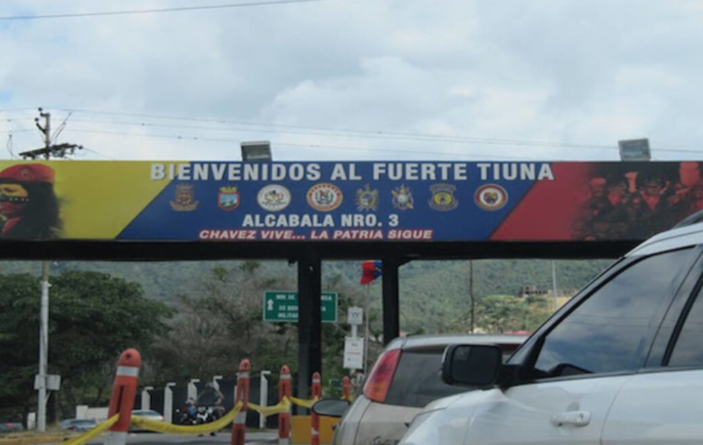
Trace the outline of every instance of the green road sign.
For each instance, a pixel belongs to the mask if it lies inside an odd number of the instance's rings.
[[[298,322],[298,317],[299,307],[298,292],[292,291],[266,291],[264,294],[263,320],[271,322]],[[327,323],[337,323],[338,294],[335,292],[323,292],[321,295],[321,314],[322,322]]]

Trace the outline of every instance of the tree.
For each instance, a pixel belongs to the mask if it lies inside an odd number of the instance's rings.
[[[260,263],[253,261],[245,261],[230,269],[217,266],[186,290],[175,297],[178,315],[173,322],[173,329],[168,337],[159,342],[157,347],[159,378],[152,383],[159,386],[169,380],[179,381],[226,373],[235,374],[240,360],[247,357],[256,369],[270,369],[276,371],[284,364],[291,364],[295,355],[296,333],[291,324],[275,324],[262,322],[262,294],[267,289],[294,287],[283,277],[271,277],[259,273]]]
[[[139,348],[148,363],[149,350],[156,336],[167,333],[165,321],[172,313],[165,304],[145,298],[139,285],[104,273],[67,271],[52,279],[49,319],[49,373],[62,375],[62,387],[58,394],[58,404],[63,416],[72,416],[77,403],[105,403],[114,371],[115,362],[120,352],[129,347]],[[27,274],[0,275],[0,361],[3,365],[0,375],[0,411],[8,415],[25,415],[36,406],[36,395],[33,388],[34,376],[37,370],[39,331],[40,285],[38,277]]]
[[[203,379],[218,374],[233,376],[241,359],[248,358],[256,371],[266,369],[276,374],[285,363],[295,375],[298,368],[298,332],[296,323],[271,323],[262,321],[262,296],[265,290],[280,289],[296,289],[293,278],[280,273],[280,269],[272,273],[256,261],[247,261],[230,268],[216,266],[175,298],[178,315],[172,320],[173,328],[168,336],[158,342],[155,353],[158,357],[150,384],[160,386],[169,381],[185,381],[191,378]],[[358,305],[363,298],[358,285],[354,286],[346,282],[341,274],[335,274],[323,285],[323,290],[337,291],[339,295],[339,324],[322,324],[323,376],[325,380],[342,377],[344,373],[342,366],[344,342],[350,328],[346,323],[345,315],[349,306]],[[380,340],[381,332],[377,314],[372,320],[372,332]]]

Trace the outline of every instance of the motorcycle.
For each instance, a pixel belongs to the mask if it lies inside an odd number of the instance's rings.
[[[197,411],[195,407],[191,405],[186,405],[180,409],[176,409],[176,422],[178,425],[191,426],[198,424]]]
[[[212,422],[215,420],[215,412],[214,407],[210,406],[198,406],[196,409],[196,424],[204,424]]]
[[[198,406],[196,409],[196,424],[200,425],[213,422],[217,419],[216,414],[215,407],[211,406]],[[216,436],[216,432],[211,432],[210,435],[212,436]]]

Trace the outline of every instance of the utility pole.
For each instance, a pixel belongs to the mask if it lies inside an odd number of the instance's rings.
[[[553,283],[554,305],[554,311],[556,312],[558,309],[558,302],[557,283],[556,268],[556,264],[554,260],[552,260],[552,279]]]
[[[51,116],[49,112],[44,112],[42,108],[38,108],[40,117],[35,118],[35,125],[43,135],[44,139],[44,147],[37,149],[25,151],[19,154],[24,160],[34,160],[43,158],[48,161],[51,157],[63,158],[68,154],[74,154],[77,149],[83,149],[81,145],[67,143],[57,144],[52,144],[51,139]],[[42,118],[44,121],[44,125],[39,124]],[[58,130],[60,133],[63,125]]]
[[[49,308],[49,261],[45,259],[42,263],[42,270],[40,318],[39,371],[34,383],[38,393],[37,428],[40,432],[46,431],[48,392],[48,359],[49,337],[48,330]],[[63,158],[68,153],[73,154],[77,148],[82,150],[82,146],[74,144],[52,144],[51,125],[51,114],[39,108],[39,117],[35,118],[35,125],[43,135],[44,147],[20,153],[23,158],[32,160],[43,157],[46,161],[52,157]],[[39,122],[43,119],[43,125]]]
[[[42,265],[41,300],[40,309],[40,339],[38,387],[38,413],[37,425],[40,432],[46,431],[47,409],[47,401],[48,403],[47,390],[48,356],[48,320],[49,298],[49,265],[47,260],[43,260]],[[46,153],[46,159],[49,159],[51,143],[51,132],[50,113],[44,113],[40,107],[40,115],[44,120],[43,128],[39,123],[39,118],[35,118],[35,124],[39,130],[43,133]]]
[[[470,333],[474,333],[475,325],[475,305],[473,287],[473,281],[474,276],[473,269],[473,262],[471,259],[469,262],[469,285],[470,307],[471,314],[470,319]]]

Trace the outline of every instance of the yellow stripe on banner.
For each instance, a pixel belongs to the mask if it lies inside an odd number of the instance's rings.
[[[119,414],[117,414],[81,435],[64,442],[61,442],[62,445],[82,445],[94,437],[106,431],[111,427],[117,422],[119,418]]]
[[[283,398],[285,399],[277,404],[278,405],[268,407],[264,407],[251,403],[249,403],[248,407],[253,410],[256,411],[266,417],[277,414],[289,411],[291,404],[290,400],[287,398]]]
[[[294,397],[290,397],[290,399],[295,405],[309,409],[311,409],[314,404],[319,400],[316,398],[312,400],[308,400],[298,399]]]
[[[172,181],[166,179],[157,181],[150,179],[151,162],[89,162],[74,161],[70,162],[49,162],[56,172],[55,190],[60,200],[60,214],[64,224],[63,238],[82,239],[113,239],[147,207],[151,201],[161,193]],[[186,162],[178,162],[177,164],[189,164]]]
[[[136,416],[132,416],[131,421],[132,425],[139,428],[163,433],[182,434],[206,434],[217,431],[228,426],[234,419],[240,411],[242,407],[242,403],[238,402],[234,409],[221,418],[214,422],[201,425],[193,426],[174,425],[160,421],[157,421],[142,417]]]

